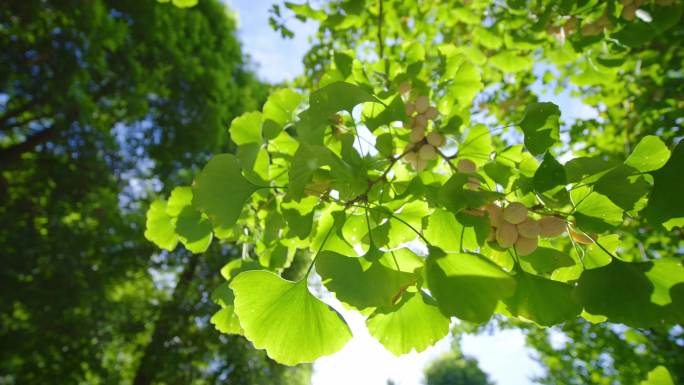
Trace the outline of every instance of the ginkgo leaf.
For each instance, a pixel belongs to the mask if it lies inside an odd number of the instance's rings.
[[[674,382],[669,372],[666,367],[660,365],[649,372],[647,377],[645,380],[641,381],[639,385],[674,385]]]
[[[652,135],[648,135],[643,137],[625,161],[625,165],[629,166],[640,172],[648,172],[658,170],[666,164],[670,156],[670,151],[662,140],[656,136]]]
[[[568,284],[528,274],[520,271],[515,278],[517,283],[514,296],[503,300],[511,314],[530,320],[541,326],[551,326],[576,317],[582,311],[582,306],[576,302],[572,296],[573,286]]]
[[[574,214],[578,227],[584,231],[591,232],[601,232],[610,230],[621,224],[623,220],[623,210],[604,195],[597,192],[591,192],[586,188],[572,190],[571,195],[576,202],[579,201],[576,205]],[[581,197],[576,200],[575,197]]]
[[[666,165],[653,173],[654,185],[647,207],[643,211],[650,224],[656,226],[665,226],[665,228],[670,229],[676,225],[684,227],[684,199],[673,199],[673,197],[680,197],[684,196],[684,183],[682,183],[682,170],[684,170],[684,140],[679,141]]]
[[[352,336],[350,329],[339,313],[312,295],[307,288],[306,280],[295,282],[288,281],[271,272],[260,270],[242,272],[233,279],[230,286],[235,295],[234,306],[245,335],[258,349],[265,349],[269,357],[282,364],[289,365],[311,362],[320,357],[334,353],[343,348]]]
[[[559,268],[564,267],[572,266],[576,263],[567,253],[553,248],[545,247],[539,247],[531,253],[524,256],[519,256],[520,264],[526,271],[530,271],[530,269],[538,274],[543,274],[550,273]]]
[[[259,187],[247,181],[241,173],[239,161],[231,154],[214,155],[196,179],[193,186],[194,191],[193,205],[207,215],[215,227],[229,227],[235,224],[239,217],[243,207],[247,200]]]
[[[493,66],[505,73],[512,72],[518,72],[531,69],[534,63],[531,57],[528,55],[521,56],[518,52],[508,50],[499,53],[491,57],[489,61]]]
[[[541,103],[532,103],[527,106],[525,111],[525,115],[520,124],[525,136],[524,140],[526,148],[534,155],[538,155],[543,153],[560,139],[560,125],[559,121],[560,115],[560,110],[557,105],[550,102],[543,102]]]
[[[559,163],[547,152],[542,163],[540,164],[533,177],[533,185],[541,201],[547,206],[553,208],[561,208],[570,203],[570,195],[565,187],[566,181],[565,171],[562,165]]]
[[[448,334],[450,321],[448,317],[444,316],[439,309],[434,299],[422,291],[405,293],[399,302],[389,307],[377,309],[367,320],[366,324],[370,334],[385,346],[389,351],[398,356],[412,351],[421,352],[443,338]]]
[[[478,208],[489,202],[493,201],[498,198],[501,194],[491,191],[473,191],[466,188],[470,177],[468,174],[460,173],[454,173],[444,185],[440,187],[437,197],[440,204],[449,211],[456,214],[463,209],[468,208]]]
[[[338,81],[327,85],[311,93],[309,100],[310,107],[305,111],[300,114],[300,121],[297,125],[297,131],[301,140],[310,144],[322,144],[323,133],[322,126],[330,122],[331,117],[337,112],[342,111],[350,111],[357,105],[364,102],[381,102],[365,89],[359,86],[349,83]]]
[[[159,247],[171,251],[175,248],[178,242],[178,237],[175,231],[175,227],[172,222],[172,218],[167,213],[167,203],[165,200],[157,199],[150,206],[146,215],[146,229],[144,234],[145,238],[156,244]]]
[[[480,74],[475,66],[470,61],[463,61],[455,72],[450,89],[460,106],[470,106],[476,94],[482,90],[483,86]]]
[[[231,138],[236,145],[243,145],[249,143],[256,143],[260,144],[263,142],[262,133],[262,124],[263,120],[262,113],[257,111],[252,112],[248,112],[234,119],[232,122],[229,130]]]
[[[679,285],[684,285],[684,269],[679,261],[667,259],[656,260],[649,262],[624,262],[614,258],[611,263],[603,267],[583,272],[574,291],[574,295],[583,305],[586,311],[595,315],[605,315],[609,321],[622,323],[634,327],[649,327],[668,319],[679,319],[675,322],[682,322],[681,313],[676,310],[683,306],[684,298],[672,297],[671,290]]]
[[[486,125],[478,124],[469,129],[468,133],[458,148],[458,157],[471,160],[478,165],[481,165],[485,163],[490,159],[490,155],[494,150],[492,143],[491,135]]]
[[[211,317],[210,321],[218,331],[227,334],[242,334],[242,329],[240,325],[239,320],[237,316],[234,311],[234,307],[230,305],[223,308],[218,311]]]
[[[366,308],[373,307],[387,306],[391,305],[405,287],[415,283],[417,277],[413,274],[396,270],[389,268],[377,261],[371,261],[364,257],[349,257],[330,251],[321,251],[316,261],[316,270],[321,277],[324,285],[341,301],[361,310]]]
[[[458,317],[463,320],[475,322],[486,322],[492,315],[499,300],[513,295],[516,283],[512,277],[491,261],[479,255],[467,253],[460,253],[446,254],[442,250],[431,247],[426,266],[426,278],[429,290],[439,304],[440,308],[445,315]]]
[[[186,206],[179,214],[175,221],[175,229],[179,239],[188,250],[194,253],[201,253],[207,250],[211,243],[213,237],[212,226],[208,219],[200,212],[191,206]]]
[[[263,137],[269,140],[275,138],[282,130],[285,125],[292,120],[294,112],[303,99],[302,95],[288,88],[274,91],[268,98],[263,108]]]

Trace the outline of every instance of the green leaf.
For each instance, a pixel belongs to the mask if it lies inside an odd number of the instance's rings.
[[[429,290],[437,301],[442,312],[448,316],[455,316],[463,320],[480,323],[488,320],[492,315],[499,300],[511,296],[514,292],[516,283],[514,279],[492,262],[476,254],[460,253],[446,254],[442,251],[433,247],[430,251],[426,266],[426,277]]]
[[[530,320],[541,326],[551,326],[576,317],[580,314],[582,308],[572,297],[573,286],[567,284],[520,272],[515,278],[517,283],[515,294],[511,297],[503,300],[511,314]]]
[[[599,157],[580,157],[568,161],[564,166],[566,173],[568,183],[576,183],[582,181],[586,183],[592,182],[609,170],[618,165],[618,163],[613,161],[605,160]],[[587,179],[592,176],[597,176],[596,178]]]
[[[321,277],[323,283],[339,300],[360,310],[372,307],[390,306],[404,288],[416,282],[416,275],[388,268],[378,261],[371,261],[364,257],[349,257],[330,251],[321,251],[316,262],[316,270]]]
[[[414,293],[406,293],[398,303],[390,307],[377,309],[366,321],[367,326],[370,334],[383,344],[389,351],[398,356],[413,351],[420,352],[431,346],[448,334],[450,320],[441,313],[435,301],[422,291]]]
[[[578,226],[584,231],[589,232],[594,232],[598,233],[610,230],[621,224],[623,220],[623,211],[620,207],[616,205],[606,196],[596,192],[592,192],[584,196],[576,206],[574,215]],[[579,189],[573,191],[579,191]]]
[[[648,172],[658,170],[666,164],[670,156],[670,151],[662,140],[656,136],[649,135],[642,138],[640,142],[636,146],[633,151],[625,161],[625,165],[630,166],[640,172]]]
[[[540,103],[531,103],[526,108],[524,117],[520,124],[525,136],[525,145],[532,154],[537,155],[544,153],[550,147],[559,141],[560,137],[559,131],[559,127],[560,110],[556,104],[549,102],[544,102]]]
[[[335,82],[319,89],[315,91],[311,94],[309,102],[310,106],[307,113],[311,126],[318,127],[327,122],[333,114],[339,111],[350,111],[357,105],[364,102],[381,102],[366,90],[356,85],[344,82]]]
[[[198,176],[193,185],[194,192],[193,205],[207,215],[215,227],[230,227],[236,223],[247,200],[258,188],[247,180],[241,173],[239,162],[232,154],[220,154],[213,157]]]
[[[175,224],[175,230],[180,240],[187,249],[194,253],[201,253],[207,250],[213,238],[212,226],[208,219],[200,212],[191,206],[185,206],[176,219]]]
[[[178,239],[172,219],[167,213],[167,203],[165,200],[157,199],[150,206],[146,215],[146,229],[144,233],[145,238],[154,243],[159,247],[166,250],[171,251],[175,248],[178,242]]]
[[[674,382],[669,372],[666,367],[660,365],[648,373],[648,378],[640,382],[640,385],[674,385]]]
[[[263,136],[269,140],[277,137],[287,123],[292,121],[294,112],[301,102],[304,96],[290,89],[280,89],[271,94],[264,105],[263,110]],[[268,124],[266,122],[273,122]]]
[[[682,183],[682,176],[684,173],[684,140],[680,140],[673,152],[671,157],[664,167],[652,173],[654,180],[653,190],[649,198],[648,204],[643,212],[651,225],[656,226],[665,226],[669,231],[679,221],[681,227],[684,217],[684,198],[684,183]]]
[[[566,177],[565,170],[561,164],[548,152],[544,154],[544,159],[535,173],[533,179],[533,186],[538,193],[542,194],[559,186],[564,186],[566,183]]]
[[[484,86],[481,80],[480,74],[475,66],[470,61],[463,61],[454,74],[452,83],[449,90],[455,97],[459,105],[466,107],[471,106],[474,97],[481,91]]]
[[[257,111],[245,113],[233,120],[229,130],[232,141],[237,145],[241,145],[249,143],[256,143],[260,144],[263,142],[262,133],[262,124],[263,120],[262,113]]]
[[[287,237],[297,237],[301,239],[307,239],[311,232],[313,225],[313,211],[303,215],[298,211],[294,209],[282,209],[282,213],[288,225],[288,230]]]
[[[393,140],[394,136],[390,133],[385,133],[380,135],[376,139],[375,146],[380,154],[386,157],[392,156],[394,153],[394,145]]]
[[[341,52],[335,52],[333,56],[335,64],[337,68],[342,74],[344,78],[348,78],[352,71],[353,59],[351,56]]]
[[[538,247],[535,251],[525,256],[519,256],[521,266],[527,271],[535,272],[538,274],[545,274],[550,273],[557,269],[574,265],[575,261],[566,253],[556,249],[544,247]]]
[[[403,121],[406,117],[405,105],[400,96],[396,96],[387,107],[375,103],[371,104],[369,108],[370,110],[368,114],[364,114],[364,122],[366,126],[371,132],[375,131],[378,127],[389,124],[396,121]]]
[[[242,334],[242,329],[239,322],[238,318],[234,311],[234,307],[230,305],[221,309],[217,312],[211,317],[210,321],[218,331],[227,334]]]
[[[569,194],[565,187],[566,183],[566,176],[564,167],[547,151],[544,156],[544,159],[536,171],[533,178],[533,186],[546,205],[554,207],[561,207],[569,203]]]
[[[312,295],[307,288],[306,280],[295,282],[287,281],[268,271],[255,270],[241,273],[234,278],[230,286],[235,295],[235,311],[238,316],[246,338],[250,340],[257,349],[265,349],[269,357],[282,364],[291,365],[313,361],[320,357],[334,353],[342,349],[352,336],[350,329],[339,313]]]
[[[425,237],[430,240],[431,244],[447,252],[460,252],[461,242],[461,232],[463,232],[463,241],[462,245],[465,249],[472,250],[477,250],[478,243],[474,229],[471,227],[466,227],[461,224],[451,212],[441,209],[436,209],[428,218],[428,223],[424,232]]]
[[[674,288],[684,284],[684,268],[679,261],[664,259],[649,262],[629,263],[614,259],[611,263],[601,268],[590,270],[585,270],[579,280],[574,292],[575,297],[583,304],[585,310],[591,314],[606,316],[610,322],[616,322],[623,323],[629,326],[642,328],[656,325],[668,319],[677,322],[682,322],[682,312],[678,309],[684,306],[684,298],[671,298],[671,292]]]
[[[595,241],[597,242],[589,245],[585,248],[584,253],[583,264],[585,269],[594,269],[608,265],[612,260],[612,256],[602,249],[604,248],[610,253],[615,254],[620,244],[619,237],[617,234],[602,235]],[[600,244],[603,248],[599,247]]]
[[[639,171],[627,165],[621,165],[604,174],[595,182],[594,187],[595,191],[608,197],[614,203],[621,208],[628,211],[635,209],[637,202],[649,192],[651,187],[642,175],[634,175]]]
[[[478,208],[498,198],[500,194],[489,191],[473,191],[465,188],[465,184],[468,182],[469,175],[461,173],[455,173],[438,191],[438,201],[448,210],[455,214],[465,208]]]
[[[485,125],[477,124],[470,129],[466,137],[458,148],[458,157],[472,160],[476,165],[481,165],[489,161],[490,155],[494,150],[492,143],[491,135],[488,128]]]
[[[509,73],[530,70],[534,64],[532,58],[528,55],[521,56],[517,53],[513,51],[503,51],[491,57],[489,61],[494,67],[505,73]]]

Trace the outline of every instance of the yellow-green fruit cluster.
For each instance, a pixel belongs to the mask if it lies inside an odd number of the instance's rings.
[[[624,20],[631,21],[635,20],[636,16],[636,12],[639,8],[641,6],[647,1],[644,0],[622,0],[623,10],[622,8],[621,16]],[[668,5],[670,4],[665,4]]]
[[[499,246],[503,248],[507,248],[514,247],[518,255],[523,256],[529,255],[538,248],[539,237],[548,238],[556,237],[562,235],[565,231],[565,221],[561,218],[550,216],[536,220],[529,215],[529,210],[522,203],[514,202],[503,208],[495,204],[489,204],[484,207],[488,214],[492,230],[490,234],[490,241],[496,241]]]
[[[462,159],[457,162],[456,168],[458,172],[468,174],[474,174],[477,170],[477,165],[472,161],[468,159]],[[464,187],[466,189],[475,191],[479,189],[481,185],[481,183],[479,179],[473,176],[467,178],[468,179]]]
[[[435,119],[438,115],[437,109],[433,106],[429,106],[429,100],[427,96],[420,96],[413,101],[406,102],[406,110],[409,120],[408,126],[411,130],[410,135],[410,142],[406,148],[405,160],[418,172],[424,170],[428,161],[436,159],[438,155],[437,149],[445,144],[445,139],[443,135],[437,132],[431,132],[426,135],[426,131],[429,121]]]

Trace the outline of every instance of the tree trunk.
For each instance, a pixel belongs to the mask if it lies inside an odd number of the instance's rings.
[[[141,359],[133,381],[133,385],[148,385],[152,384],[159,365],[159,358],[165,356],[161,353],[165,348],[165,342],[173,338],[170,326],[175,324],[180,320],[174,319],[174,313],[177,313],[175,308],[180,304],[185,297],[191,283],[194,278],[198,263],[198,256],[192,254],[188,263],[181,274],[175,288],[171,299],[164,304],[155,323],[154,330]]]

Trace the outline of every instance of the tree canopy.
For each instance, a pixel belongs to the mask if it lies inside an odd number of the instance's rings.
[[[231,147],[223,132],[233,117],[263,104],[269,86],[256,80],[235,36],[235,21],[220,2],[205,0],[189,10],[150,1],[7,1],[0,8],[0,141],[0,248],[2,255],[0,276],[0,383],[15,384],[157,384],[161,383],[306,384],[311,368],[283,368],[239,338],[220,336],[210,321],[215,305],[208,294],[222,281],[217,271],[238,253],[232,245],[217,245],[200,258],[186,252],[160,253],[144,237],[145,211],[152,197],[173,187],[166,184],[189,182],[193,168],[213,151],[226,151]]]
[[[243,245],[242,259],[223,268],[227,288],[221,312],[232,324],[227,333],[242,334],[274,359],[287,364],[307,362],[339,350],[351,336],[342,318],[307,290],[307,278],[315,271],[328,291],[348,307],[366,314],[368,331],[395,355],[423,350],[447,334],[450,317],[482,324],[496,314],[546,327],[581,318],[593,323],[610,322],[637,328],[663,328],[682,323],[684,276],[681,253],[684,206],[675,197],[682,191],[681,174],[684,149],[681,139],[682,4],[669,1],[466,1],[424,2],[354,0],[325,2],[321,7],[289,3],[273,5],[271,24],[289,37],[288,14],[318,23],[320,29],[305,61],[305,74],[291,87],[272,93],[262,109],[234,118],[228,132],[237,152],[214,155],[190,186],[177,187],[167,200],[158,200],[148,211],[147,238],[169,251],[179,244],[194,252],[202,252],[214,238]],[[591,107],[592,117],[565,116],[567,109],[548,99],[553,92],[563,92]],[[310,258],[307,274],[294,283],[278,276],[299,254]],[[305,323],[309,328],[281,326],[290,323]]]

